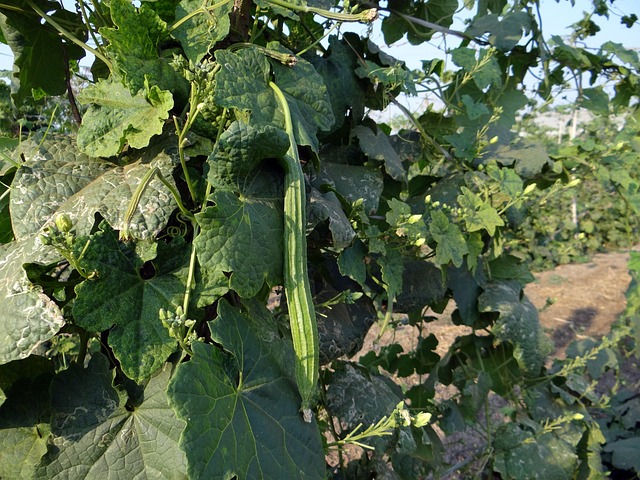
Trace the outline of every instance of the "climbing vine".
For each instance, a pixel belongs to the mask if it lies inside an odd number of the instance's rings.
[[[599,477],[606,469],[639,470],[613,454],[593,408],[605,409],[611,399],[593,394],[596,369],[615,369],[628,344],[635,317],[631,309],[609,339],[596,345],[577,345],[568,361],[549,363],[550,345],[523,288],[532,278],[522,255],[516,254],[517,229],[539,203],[577,185],[571,148],[587,150],[583,143],[542,156],[535,140],[515,136],[516,115],[535,100],[523,92],[530,73],[542,73],[535,95],[545,101],[564,89],[567,79],[588,73],[594,81],[580,92],[580,104],[600,116],[628,112],[628,127],[605,166],[616,186],[636,209],[638,185],[629,167],[637,157],[638,53],[610,42],[596,52],[544,35],[536,1],[433,0],[379,3],[266,0],[106,0],[76,1],[74,7],[51,0],[0,2],[0,40],[14,51],[10,115],[60,103],[47,122],[15,122],[0,146],[0,473],[2,478],[361,478],[411,478],[463,468],[496,472],[504,478]],[[387,44],[404,39],[416,46],[440,34],[457,40],[446,61],[426,58],[418,71],[382,51],[368,34],[379,27]],[[480,434],[483,446],[460,465],[445,465],[443,441],[468,427]],[[469,327],[442,356],[428,324],[449,305],[453,323]],[[608,16],[610,3],[603,0],[575,28],[575,40],[591,35],[598,16]],[[392,104],[407,117],[407,129],[393,132],[375,113]],[[435,94],[441,106],[411,113],[401,95]],[[416,332],[409,351],[389,337],[405,326]],[[369,354],[355,358],[374,322],[379,333]],[[452,28],[454,15],[463,7],[471,20],[460,31]],[[489,407],[495,397],[503,403],[501,419],[494,419]],[[77,67],[88,52],[94,57],[89,72]],[[623,16],[624,28],[637,29],[636,15]],[[457,392],[446,399],[436,392],[444,385]],[[361,450],[361,456],[344,456],[348,444]],[[611,440],[634,446],[632,434]],[[361,34],[344,26],[362,24]]]

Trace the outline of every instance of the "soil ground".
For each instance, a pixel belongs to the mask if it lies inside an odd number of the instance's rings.
[[[567,345],[576,338],[592,337],[599,338],[608,333],[611,325],[620,315],[626,307],[625,293],[631,279],[628,273],[627,264],[630,256],[626,253],[597,254],[590,263],[564,265],[558,266],[553,270],[536,274],[536,281],[526,286],[525,293],[540,311],[540,321],[556,347],[556,355],[562,354]],[[554,303],[544,308],[548,298]]]

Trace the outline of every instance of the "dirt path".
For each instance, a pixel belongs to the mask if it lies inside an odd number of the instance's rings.
[[[536,281],[526,286],[525,293],[539,310],[541,323],[560,354],[572,340],[587,336],[598,338],[608,333],[611,325],[625,309],[626,304],[625,295],[630,279],[627,269],[628,253],[597,254],[590,263],[562,265],[553,270],[536,274]],[[550,298],[553,303],[545,308],[546,300]]]
[[[526,286],[525,293],[540,312],[540,321],[556,348],[555,356],[562,356],[565,349],[574,339],[588,336],[599,338],[608,333],[611,325],[623,311],[626,304],[625,295],[630,279],[627,268],[629,253],[596,254],[590,263],[562,265],[552,270],[535,274],[536,280]],[[454,307],[453,301],[438,320],[428,324],[425,328],[426,333],[434,333],[440,342],[436,351],[441,356],[445,354],[451,344],[458,336],[470,333],[471,328],[453,325],[450,320],[450,315]],[[417,328],[407,325],[402,325],[395,329],[388,329],[380,341],[381,345],[396,342],[403,345],[405,352],[415,348],[418,336]],[[378,326],[374,325],[367,336],[360,354],[356,358],[372,349],[374,341],[379,331]]]

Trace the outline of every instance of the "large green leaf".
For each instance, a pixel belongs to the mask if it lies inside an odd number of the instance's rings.
[[[323,160],[318,171],[311,175],[310,182],[313,186],[321,190],[329,186],[342,196],[346,200],[352,203],[360,199],[363,199],[363,206],[366,214],[372,214],[377,211],[383,188],[383,176],[379,169],[364,166],[346,165],[334,163],[330,163],[331,158],[329,154],[326,162]]]
[[[214,192],[209,199],[215,204],[195,216],[202,229],[201,233],[193,240],[200,264],[203,268],[216,272],[230,272],[229,286],[241,296],[247,298],[254,296],[266,281],[270,285],[276,285],[281,281],[283,256],[283,222],[281,185],[274,180],[274,176],[258,172],[248,190],[239,197],[233,192],[222,190]]]
[[[327,87],[335,121],[332,130],[336,130],[343,125],[345,117],[350,110],[355,121],[359,121],[364,116],[365,90],[361,84],[364,84],[355,73],[358,63],[358,58],[356,54],[345,41],[340,41],[337,36],[330,36],[329,41],[330,48],[327,56],[322,57],[315,55],[309,59],[317,71],[322,77],[324,82]]]
[[[501,478],[519,480],[523,480],[543,478],[563,480],[575,478],[574,472],[577,462],[577,456],[574,451],[573,447],[551,433],[540,435],[535,437],[529,432],[522,429],[514,423],[507,423],[498,430],[494,444],[496,449],[494,469],[501,474]]]
[[[112,77],[108,80],[101,80],[81,92],[77,98],[81,104],[90,105],[83,118],[83,122],[78,133],[78,147],[82,152],[95,157],[108,157],[117,155],[126,143],[135,148],[140,149],[148,146],[152,137],[161,133],[165,122],[174,104],[171,93],[145,83],[134,96],[120,81]]]
[[[497,50],[506,51],[513,49],[520,41],[523,35],[530,32],[534,23],[532,18],[529,13],[522,11],[510,13],[501,18],[496,14],[491,14],[475,18],[467,29],[466,34],[471,37],[481,36],[486,32],[490,32],[489,41]]]
[[[422,20],[448,28],[453,22],[453,16],[459,8],[459,0],[424,0],[420,1],[392,0],[389,4],[389,8],[399,13],[413,17],[412,19],[401,18],[395,13],[384,18],[381,28],[385,38],[385,42],[389,45],[399,40],[406,34],[410,43],[416,45],[429,41],[436,32],[430,25],[420,23]]]
[[[499,146],[494,150],[487,152],[490,157],[496,160],[501,164],[507,166],[514,166],[514,170],[521,178],[526,179],[533,178],[541,173],[545,167],[553,166],[553,162],[550,158],[544,146],[540,144],[527,141],[519,141],[509,146],[503,145]]]
[[[382,416],[388,416],[403,399],[401,389],[388,378],[381,375],[372,374],[356,364],[344,362],[337,362],[332,365],[335,371],[327,388],[326,401],[326,407],[329,413],[340,420],[341,424],[345,425],[347,430],[352,430],[362,423],[363,430],[381,420]],[[390,443],[396,440],[392,437],[383,436],[367,438],[364,443],[374,446],[378,452],[385,452]]]
[[[182,303],[188,271],[189,259],[189,250],[184,244],[170,245],[158,243],[157,258],[145,263],[136,253],[133,246],[118,241],[117,233],[108,228],[90,237],[77,239],[78,258],[87,239],[90,243],[79,263],[86,272],[95,272],[94,279],[87,280],[76,287],[77,296],[73,308],[73,314],[77,324],[92,332],[100,332],[113,327],[109,334],[109,342],[125,373],[136,381],[145,378],[162,366],[167,357],[175,350],[176,344],[161,323],[158,315],[160,308],[174,312]]]
[[[460,229],[457,225],[450,222],[445,213],[437,209],[431,216],[431,222],[428,230],[437,244],[435,260],[438,265],[447,265],[451,261],[457,267],[461,266],[465,256],[468,252],[468,248],[464,238]]]
[[[273,125],[284,129],[284,119],[269,83],[271,79],[269,62],[257,49],[247,48],[234,53],[224,50],[216,50],[216,59],[221,68],[216,77],[215,102],[220,106],[248,111],[251,113],[251,123]],[[310,63],[298,58],[296,66],[286,67],[274,62],[273,67],[276,82],[288,99],[296,141],[300,145],[309,145],[317,153],[319,146],[316,136],[317,130],[330,130],[334,120],[330,102],[323,80]],[[269,44],[270,48],[283,52],[288,52],[275,44]]]
[[[485,286],[485,290],[478,299],[478,309],[482,312],[499,312],[499,317],[492,330],[498,341],[512,343],[514,350],[514,355],[521,369],[529,375],[537,375],[544,364],[547,356],[550,352],[550,344],[540,325],[536,307],[523,295],[519,282],[492,282]]]
[[[203,230],[194,240],[200,266],[213,278],[221,279],[224,272],[231,274],[226,283],[243,297],[248,298],[256,294],[265,281],[271,285],[280,282],[282,274],[282,244],[283,226],[281,173],[272,167],[276,160],[262,164],[263,160],[284,155],[289,145],[288,138],[282,130],[268,125],[256,125],[234,122],[223,134],[209,157],[206,166],[208,181],[217,188],[209,199],[215,204],[195,216]]]
[[[255,126],[236,121],[223,133],[207,160],[206,168],[208,168],[208,181],[217,188],[224,188],[239,191],[246,189],[248,182],[263,160],[270,158],[274,159],[282,157],[289,147],[288,137],[284,131],[269,125],[259,125]]]
[[[294,478],[325,479],[324,455],[317,424],[304,422],[298,411],[300,399],[292,382],[285,376],[272,352],[273,347],[254,333],[255,324],[246,316],[222,300],[218,306],[218,317],[210,323],[213,340],[225,347],[223,351],[215,346],[199,343],[193,345],[194,355],[189,362],[180,365],[169,386],[168,395],[179,417],[188,421],[180,443],[188,458],[190,478],[232,479],[234,475],[240,480],[259,478],[272,479]]]
[[[293,67],[285,66],[275,60],[271,61],[276,84],[281,88],[287,99],[291,113],[293,126],[296,142],[300,145],[309,145],[316,152],[320,151],[316,135],[318,131],[329,131],[335,122],[334,116],[326,86],[322,78],[315,69],[312,64],[298,57],[296,63]],[[268,47],[283,53],[292,53],[275,42],[270,42]]]
[[[53,364],[40,357],[33,356],[24,360],[7,364],[0,367],[0,387],[6,391],[7,399],[0,407],[0,478],[11,479],[32,478],[36,467],[47,450],[50,428],[49,387],[53,373]]]
[[[186,100],[188,88],[186,80],[179,75],[169,63],[172,57],[163,58],[160,51],[161,43],[169,37],[166,24],[149,5],[143,4],[140,8],[136,8],[129,0],[110,0],[109,9],[115,28],[101,28],[100,33],[109,43],[106,49],[113,62],[117,72],[121,74],[133,94],[137,93],[143,89],[147,89],[146,85],[156,86],[163,90],[173,91],[179,97]]]
[[[176,206],[175,200],[165,185],[155,175],[142,193],[138,206],[127,226],[125,222],[130,202],[143,178],[150,168],[158,167],[165,177],[170,177],[173,167],[173,159],[161,147],[148,149],[143,155],[132,158],[129,164],[122,166],[100,159],[91,158],[77,151],[73,137],[58,135],[50,135],[42,141],[35,139],[23,142],[18,153],[26,160],[16,174],[11,190],[11,213],[14,233],[17,239],[27,238],[53,222],[58,214],[65,213],[70,217],[78,235],[88,235],[94,225],[94,214],[98,213],[109,222],[114,229],[127,230],[133,238],[154,238],[160,230],[164,228]]]
[[[635,471],[636,474],[640,473],[640,436],[630,437],[631,438],[622,439],[606,444],[603,448],[604,451],[612,454],[612,464],[616,467],[620,469]]]
[[[216,8],[212,8],[208,4],[214,2],[203,2],[203,0],[182,0],[176,8],[176,20],[180,25],[172,31],[172,36],[180,42],[188,59],[195,64],[199,63],[217,42],[223,39],[228,35],[230,27],[229,15],[235,3],[230,0],[223,2],[215,2]],[[203,11],[203,7],[208,8]]]
[[[41,287],[31,284],[23,267],[24,263],[49,263],[61,259],[54,249],[43,245],[36,235],[23,240],[0,246],[0,364],[29,356],[43,343],[57,333],[65,322],[58,306],[43,292]]]
[[[13,87],[13,100],[19,106],[35,92],[53,96],[63,94],[66,90],[66,71],[68,60],[78,60],[84,56],[84,50],[72,44],[52,28],[42,24],[41,19],[31,8],[25,0],[13,0],[8,6],[0,5],[0,29],[14,56]],[[38,0],[33,2],[43,10],[54,16],[64,15],[69,22],[79,22],[78,15],[60,8],[58,1]],[[25,14],[24,11],[32,11],[32,15]]]
[[[362,150],[370,159],[380,161],[384,163],[385,170],[389,176],[396,180],[401,181],[405,179],[406,173],[399,157],[391,144],[387,135],[380,130],[374,133],[371,129],[362,125],[360,125],[352,130],[353,134],[357,137]]]
[[[132,389],[129,393],[116,390],[112,385],[114,375],[105,356],[96,353],[85,370],[76,364],[57,375],[51,385],[52,432],[54,439],[39,469],[37,478],[48,479],[76,478],[115,479],[186,479],[186,457],[177,444],[185,423],[178,418],[168,404],[166,391],[171,369],[167,366],[149,381],[145,388]]]

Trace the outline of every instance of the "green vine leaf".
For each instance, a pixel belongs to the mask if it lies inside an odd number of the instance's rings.
[[[216,188],[225,188],[239,191],[245,189],[247,182],[263,160],[270,158],[276,159],[282,157],[289,147],[288,137],[284,131],[269,125],[259,125],[255,126],[236,121],[223,133],[208,158],[206,166],[208,170],[207,180]]]
[[[141,194],[138,208],[134,212],[129,225],[125,225],[129,205],[141,181],[150,168],[157,167],[166,178],[170,178],[174,165],[174,159],[159,146],[148,149],[141,155],[134,156],[126,166],[122,167],[102,159],[91,158],[77,151],[73,136],[50,135],[41,142],[36,138],[23,142],[15,156],[21,155],[25,160],[18,171],[12,185],[10,205],[14,235],[19,239],[27,238],[53,223],[59,214],[68,214],[78,235],[88,235],[94,225],[95,213],[99,213],[116,230],[128,229],[132,237],[142,239],[154,238],[166,225],[176,206],[175,200],[166,186],[155,175]]]
[[[319,170],[311,175],[310,180],[311,185],[322,191],[326,186],[330,186],[348,202],[353,203],[360,199],[362,199],[364,209],[366,214],[374,214],[378,209],[380,199],[383,189],[383,176],[379,169],[361,166],[347,165],[332,163],[324,160],[324,155]]]
[[[36,478],[123,478],[154,478],[172,480],[186,479],[186,457],[177,445],[184,424],[169,406],[166,391],[171,369],[167,366],[149,381],[144,388],[138,388],[128,393],[117,390],[112,386],[114,371],[109,369],[109,361],[100,354],[95,354],[86,369],[74,364],[54,377],[51,387],[52,431],[54,440],[38,471]]]
[[[490,32],[489,41],[496,49],[502,51],[508,51],[514,48],[519,42],[524,34],[528,34],[532,29],[533,25],[533,21],[530,15],[526,11],[507,13],[501,18],[496,14],[491,14],[476,18],[467,29],[466,34],[472,37],[477,37],[482,35],[486,32]]]
[[[465,209],[465,213],[463,217],[468,231],[471,232],[479,231],[484,229],[492,236],[494,236],[496,228],[504,225],[504,222],[495,209],[488,203],[483,201],[481,198],[466,187],[461,188],[462,194],[457,199],[460,206]]]
[[[501,164],[507,166],[512,166],[516,174],[523,179],[527,179],[534,178],[542,172],[545,167],[550,167],[554,164],[543,145],[526,141],[517,141],[510,145],[500,145],[495,150],[490,152],[492,158],[496,160]]]
[[[158,313],[161,308],[171,311],[182,305],[189,265],[189,249],[183,244],[158,243],[158,256],[152,261],[144,262],[138,257],[132,246],[118,241],[117,233],[103,227],[102,231],[90,237],[81,237],[76,240],[77,257],[84,253],[78,264],[87,272],[95,272],[94,279],[86,280],[75,288],[77,297],[73,307],[73,314],[77,324],[92,332],[99,332],[112,328],[109,334],[109,342],[126,375],[136,382],[147,377],[162,366],[167,357],[175,350],[176,344],[159,320]]]
[[[209,323],[213,340],[224,347],[224,351],[214,346],[201,343],[193,344],[194,355],[189,362],[180,365],[170,383],[168,393],[171,403],[179,417],[189,421],[180,441],[182,449],[187,452],[189,476],[193,478],[213,478],[227,480],[237,476],[238,480],[257,478],[273,479],[290,478],[324,479],[325,475],[324,455],[317,424],[304,422],[298,411],[300,399],[292,383],[282,371],[272,353],[271,346],[254,333],[252,321],[225,301],[219,301],[218,317]]]
[[[555,435],[550,433],[534,436],[529,432],[522,429],[516,424],[512,423],[503,426],[497,433],[495,444],[497,448],[495,470],[507,479],[514,479],[531,478],[531,473],[535,472],[542,478],[565,479],[569,480],[574,477],[574,471],[578,460],[573,448]]]
[[[233,191],[219,190],[213,193],[209,199],[216,205],[207,208],[195,216],[202,230],[194,241],[199,263],[203,268],[219,274],[223,272],[231,273],[228,282],[229,287],[245,298],[253,297],[262,287],[265,281],[270,285],[280,284],[282,277],[283,247],[283,232],[282,189],[281,178],[272,172],[258,170],[251,178],[247,179],[247,187],[238,197]]]
[[[540,325],[537,309],[526,297],[522,296],[520,283],[516,282],[496,282],[490,283],[484,287],[484,292],[478,297],[478,310],[482,312],[498,312],[500,315],[492,330],[498,342],[508,342],[514,346],[514,356],[522,370],[529,375],[538,375],[547,357],[551,350],[551,346]]]
[[[367,275],[366,260],[367,250],[365,246],[360,240],[356,240],[350,247],[346,248],[339,254],[337,262],[341,274],[352,279],[362,286],[365,286]]]
[[[149,146],[151,138],[162,133],[164,124],[174,104],[172,94],[146,82],[134,96],[119,80],[112,77],[108,80],[101,80],[96,84],[86,88],[76,97],[81,104],[90,106],[83,118],[83,122],[78,132],[78,148],[85,154],[95,157],[108,157],[117,155],[126,143],[137,150]]]
[[[468,254],[468,248],[459,226],[451,223],[444,212],[438,210],[431,214],[431,222],[429,226],[429,232],[437,244],[435,260],[438,265],[446,265],[451,261],[455,267],[460,267],[464,259],[464,255]]]
[[[201,233],[193,240],[200,265],[204,270],[203,275],[217,280],[215,291],[220,289],[224,272],[231,273],[225,284],[243,297],[249,298],[255,295],[265,282],[271,285],[277,284],[282,278],[283,244],[282,175],[267,162],[261,165],[263,160],[283,156],[289,147],[288,137],[283,131],[269,125],[256,125],[234,122],[222,135],[208,159],[205,168],[208,180],[216,189],[210,199],[214,204],[195,216],[202,229]]]
[[[302,58],[297,57],[297,62],[293,67],[285,66],[272,59],[271,62],[275,80],[287,99],[291,113],[295,137],[297,145],[309,145],[316,153],[320,150],[316,135],[318,131],[329,131],[334,124],[335,120],[326,86],[322,78],[315,69],[312,64]],[[268,48],[286,54],[292,53],[276,42],[269,42]]]
[[[327,388],[326,401],[326,408],[331,415],[338,418],[345,425],[347,430],[353,430],[361,423],[365,429],[375,424],[384,416],[389,416],[403,399],[401,389],[388,378],[381,375],[372,374],[356,364],[345,362],[334,362],[333,367],[335,371]],[[385,452],[390,445],[398,439],[393,436],[369,437],[362,442],[374,447],[377,452]]]
[[[43,92],[48,96],[62,95],[66,90],[66,76],[65,67],[67,60],[79,60],[85,56],[84,50],[69,42],[52,29],[42,23],[38,15],[27,15],[21,12],[32,10],[25,0],[14,0],[9,4],[16,9],[0,7],[0,30],[4,38],[2,43],[8,44],[15,58],[12,79],[14,86],[12,96],[16,105],[20,106],[35,92]],[[64,14],[69,22],[78,22],[78,15],[63,9],[57,2],[39,0],[34,2],[52,15]],[[35,72],[47,72],[39,75]]]
[[[25,360],[10,363],[0,367],[0,386],[6,390],[7,398],[0,406],[0,477],[8,479],[33,478],[36,467],[47,450],[47,445],[50,440],[50,429],[49,388],[53,374],[53,364],[41,357],[32,356]]]
[[[106,49],[115,66],[134,96],[141,90],[148,90],[150,86],[157,86],[161,90],[172,91],[178,98],[186,100],[188,96],[188,85],[185,79],[178,74],[169,63],[170,57],[166,58],[160,57],[160,50],[161,42],[167,39],[169,35],[165,23],[150,6],[143,3],[140,8],[136,8],[129,0],[110,0],[109,9],[115,28],[100,28],[100,34],[109,42]]]
[[[60,308],[45,294],[40,286],[31,284],[23,267],[27,263],[38,263],[47,264],[61,259],[54,249],[43,245],[36,235],[20,241],[0,246],[0,317],[0,364],[27,357],[35,352],[37,348],[57,333],[65,323]]]
[[[228,35],[230,28],[229,14],[234,4],[231,0],[224,2],[216,2],[217,8],[209,8],[208,3],[201,0],[182,0],[176,8],[176,21],[181,24],[172,32],[172,36],[178,40],[182,46],[188,59],[195,64],[199,63],[202,59],[214,46],[218,42]],[[193,15],[196,11],[206,8],[206,12],[201,11]]]
[[[218,50],[215,54],[217,62],[222,66],[216,77],[216,87],[213,100],[220,106],[250,111],[252,124],[274,125],[284,130],[284,121],[273,92],[269,86],[270,76],[270,63],[256,48],[247,48],[234,53],[224,50]],[[322,79],[311,64],[299,58],[295,66],[287,67],[274,63],[273,68],[276,82],[284,93],[289,103],[296,141],[300,145],[308,145],[317,153],[319,149],[316,133],[320,130],[329,130],[334,122],[333,114],[326,87]],[[269,48],[281,52],[291,53],[276,44],[269,44]]]
[[[315,188],[311,188],[308,194],[309,200],[308,208],[306,210],[308,227],[311,226],[315,228],[318,224],[328,219],[334,247],[342,249],[350,245],[356,234],[339,201],[333,192],[323,194]]]
[[[389,176],[395,180],[402,181],[406,179],[406,173],[400,158],[389,141],[389,137],[379,129],[375,134],[370,128],[360,125],[352,130],[353,135],[357,136],[362,151],[371,159],[383,162],[386,171]]]
[[[366,101],[365,90],[355,72],[359,65],[357,56],[346,42],[339,40],[337,36],[330,36],[329,41],[329,51],[326,57],[314,56],[309,60],[321,76],[327,88],[335,121],[332,131],[339,129],[343,124],[347,114],[351,109],[354,120],[358,121],[364,117],[364,110]]]

